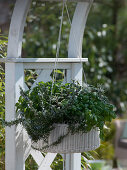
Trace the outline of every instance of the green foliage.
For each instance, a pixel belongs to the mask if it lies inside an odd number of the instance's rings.
[[[62,7],[62,3],[56,2],[45,2],[33,0],[32,6],[29,12],[29,14],[27,18],[27,26],[25,30],[23,47],[25,52],[24,55],[27,57],[41,58],[43,57],[48,58],[52,58],[56,56],[56,48],[57,44],[58,36]],[[68,18],[65,9],[64,12],[64,19],[62,29],[62,39],[61,44],[60,57],[64,58],[67,57],[68,37],[69,39],[70,26]],[[77,3],[70,3],[68,4],[70,16],[72,17],[76,4]]]
[[[41,139],[48,143],[48,137],[51,131],[55,128],[55,124],[68,124],[68,132],[73,134],[78,132],[82,132],[84,133],[88,132],[93,128],[98,127],[100,130],[101,137],[103,137],[103,127],[106,121],[110,121],[115,117],[115,113],[113,110],[113,105],[109,103],[108,99],[105,97],[104,92],[101,88],[96,88],[92,86],[88,86],[84,87],[80,86],[79,84],[75,82],[64,84],[60,81],[54,83],[50,81],[45,83],[43,82],[38,83],[36,87],[31,90],[24,92],[21,88],[21,95],[17,103],[16,102],[17,111],[20,114],[21,118],[11,122],[6,123],[7,126],[10,126],[14,124],[18,124],[20,122],[23,124],[32,140],[36,142]],[[60,143],[64,136],[61,136],[54,144]]]
[[[0,64],[0,121],[1,119],[4,120],[5,118],[5,76],[4,69],[3,65]],[[5,130],[1,123],[1,120],[0,123],[0,166],[2,169],[3,170],[4,170],[5,166],[4,155],[5,157]],[[0,35],[0,58],[2,58],[6,56],[7,46],[7,37],[3,35]]]
[[[100,146],[96,151],[98,154],[98,156],[94,156],[96,155],[93,156],[97,158],[97,159],[112,160],[113,160],[115,156],[114,153],[114,147],[115,131],[116,131],[114,122],[113,121],[111,122],[112,123],[106,122],[106,127],[104,129],[104,137],[105,135],[104,141],[102,141]]]
[[[89,160],[92,160],[90,159],[94,160],[94,157],[89,153],[91,152],[84,152],[83,154],[82,152],[81,159],[81,164],[82,170],[87,169],[92,170],[90,164],[89,165]],[[95,152],[94,150],[93,152]]]
[[[7,46],[8,38],[5,36],[0,34],[0,58],[2,58],[6,56],[7,54]]]
[[[85,71],[88,78],[88,83],[95,85],[98,83],[103,85],[107,90],[107,95],[112,102],[113,102],[116,107],[116,111],[118,115],[126,114],[127,106],[127,78],[126,80],[127,74],[127,57],[126,42],[127,32],[125,28],[127,25],[126,19],[127,17],[127,1],[117,1],[111,0],[105,1],[105,0],[101,3],[95,4],[89,16],[85,33],[85,37],[83,43],[83,57],[89,57],[89,63],[84,66]]]
[[[29,156],[25,162],[25,170],[31,170],[31,166],[33,170],[39,169],[38,168],[38,166],[31,155],[29,155]]]
[[[58,153],[54,161],[51,166],[52,169],[55,170],[61,170],[63,166],[63,159],[61,155],[59,154]]]
[[[5,77],[2,67],[0,69],[0,119],[4,119],[5,115],[5,80],[4,82]],[[4,170],[4,166],[5,162],[4,164],[5,149],[5,130],[1,123],[1,120],[0,122],[0,168],[1,166],[3,170]]]
[[[3,118],[4,118],[4,114],[3,114],[5,110],[5,72],[4,74],[3,69],[1,66],[0,71],[0,117]]]
[[[36,79],[37,77],[37,75],[34,69],[32,70],[26,70],[24,71],[25,77],[25,81],[26,85],[30,88]]]

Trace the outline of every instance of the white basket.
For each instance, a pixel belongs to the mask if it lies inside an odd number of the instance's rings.
[[[57,153],[79,153],[87,151],[94,150],[100,146],[99,129],[97,128],[91,130],[90,132],[86,133],[77,133],[73,135],[72,134],[68,134],[67,136],[62,139],[62,142],[56,145],[49,146],[53,143],[61,136],[66,135],[68,131],[68,126],[65,124],[57,124],[55,129],[51,132],[49,137],[48,142],[49,147],[44,149],[44,148],[47,144],[42,140],[39,140],[37,143],[33,142],[32,143],[32,147],[36,148],[34,149],[40,150],[44,152]]]

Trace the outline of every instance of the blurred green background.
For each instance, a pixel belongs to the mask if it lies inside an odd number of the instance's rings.
[[[84,64],[84,71],[85,71],[88,83],[96,86],[100,84],[104,87],[106,95],[108,96],[110,100],[116,107],[116,113],[118,116],[118,118],[125,119],[127,118],[127,49],[127,0],[95,0],[89,15],[84,35],[83,46],[83,52],[82,57],[88,57],[89,61],[88,63]],[[52,2],[47,2],[37,1],[33,0],[26,22],[24,35],[23,42],[23,46],[22,57],[39,58],[50,58],[55,57],[56,53],[56,49],[61,13],[62,7],[61,3]],[[87,168],[87,159],[99,159],[114,160],[114,142],[115,128],[114,123],[107,123],[105,130],[105,139],[97,150],[86,153],[82,153],[82,168],[86,166]],[[7,41],[9,26],[10,19],[13,8],[13,3],[9,3],[9,8],[5,13],[9,12],[9,18],[5,24],[0,24],[0,58],[6,57],[7,45]],[[61,58],[67,57],[68,39],[69,38],[70,26],[66,12],[64,10],[64,17],[61,42],[60,55]],[[0,64],[0,118],[4,118],[5,114],[5,85],[4,68],[4,64]],[[4,149],[5,140],[4,129],[0,123],[0,170],[4,170],[4,163],[5,165],[4,156]],[[62,158],[59,154],[52,165],[52,170],[62,170]],[[37,169],[37,165],[30,155],[26,162],[26,170],[33,170]],[[71,21],[73,16],[74,10],[76,6],[76,3],[67,3],[70,15]],[[32,80],[33,73],[32,70],[27,78],[27,81],[31,82]],[[115,161],[114,162],[115,167]]]

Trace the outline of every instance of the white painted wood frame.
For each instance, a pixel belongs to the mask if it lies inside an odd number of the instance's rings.
[[[51,73],[51,69],[53,69],[54,63],[54,59],[51,60],[47,59],[21,59],[22,42],[23,32],[27,14],[32,0],[17,0],[15,6],[11,22],[9,34],[8,48],[7,57],[5,65],[5,96],[6,100],[5,103],[6,121],[10,121],[16,119],[15,108],[15,103],[17,102],[20,95],[19,92],[19,86],[25,89],[24,82],[24,69],[32,69],[33,67],[36,69],[43,69],[38,78],[37,82],[43,79],[45,81],[51,80],[49,74]],[[21,126],[16,127],[14,126],[10,128],[8,126],[6,129],[5,156],[5,170],[25,170],[25,161],[30,154],[32,155],[39,167],[39,170],[51,170],[50,166],[56,155],[57,154],[47,154],[45,158],[42,156],[41,152],[33,150],[30,146],[31,142],[27,135],[25,135],[24,130]],[[82,40],[89,9],[90,0],[87,2],[78,2],[72,23],[70,34],[68,54],[68,59],[59,59],[58,64],[59,68],[67,69],[67,76],[66,81],[68,82],[72,79],[79,80],[82,84],[82,62],[86,62],[88,59],[81,59],[82,55]],[[74,153],[76,154],[68,154],[64,155],[65,159],[65,170],[81,170],[81,154]],[[45,77],[41,75],[45,73]],[[51,66],[49,71],[48,66]],[[36,85],[34,83],[33,87]]]
[[[19,95],[19,84],[22,88],[24,84],[24,74],[23,65],[22,63],[18,64],[12,63],[6,63],[5,66],[5,117],[6,121],[14,120],[16,116],[15,113],[15,103],[17,102]],[[14,57],[12,58],[21,57],[22,41],[23,32],[27,14],[29,8],[31,3],[31,0],[17,0],[15,6],[11,21],[10,29],[9,32],[8,49],[7,54],[7,58]],[[24,160],[23,141],[23,134],[22,132],[16,140],[16,136],[18,133],[18,127],[17,130],[14,126],[10,128],[8,126],[5,131],[5,169],[8,170],[25,170]]]

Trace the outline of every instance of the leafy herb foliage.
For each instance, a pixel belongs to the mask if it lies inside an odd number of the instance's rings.
[[[32,140],[36,142],[37,140],[42,139],[46,142],[51,131],[55,128],[55,124],[61,124],[63,123],[68,125],[68,131],[73,134],[78,132],[82,132],[84,133],[88,132],[93,128],[98,127],[100,130],[101,138],[103,135],[103,127],[106,121],[110,121],[115,118],[115,114],[113,110],[113,105],[109,103],[107,97],[105,97],[104,92],[101,88],[96,88],[92,86],[83,87],[76,82],[64,84],[60,81],[54,83],[50,81],[45,83],[43,82],[38,83],[36,87],[32,90],[24,91],[21,88],[21,95],[19,99],[18,103],[16,103],[17,111],[20,115],[20,119],[10,122],[10,125],[17,124],[21,122],[26,129]]]

